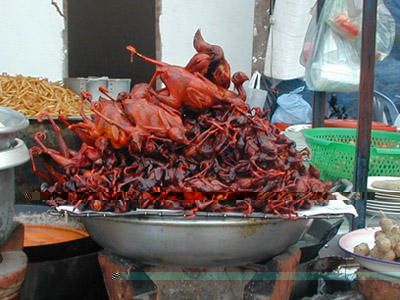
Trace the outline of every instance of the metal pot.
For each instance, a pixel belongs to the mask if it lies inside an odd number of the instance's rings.
[[[15,139],[17,144],[13,147],[6,150],[0,151],[0,248],[7,239],[10,233],[13,221],[15,198],[15,194],[14,167],[22,164],[26,162],[30,159],[28,150],[23,141],[19,139]]]
[[[56,299],[60,300],[81,299],[90,300],[94,299],[99,300],[103,300],[108,299],[98,258],[98,252],[102,249],[89,237],[85,237],[58,243],[31,246],[25,246],[23,249],[28,258],[28,266],[24,282],[21,289],[19,297],[20,300],[45,300]],[[24,224],[25,228],[32,225],[53,226],[61,226],[67,229],[75,229],[79,228],[78,224],[70,219],[68,221],[62,216],[57,217],[46,213],[50,208],[46,205],[17,205],[15,207],[15,220]],[[25,239],[30,232],[25,231]]]
[[[0,247],[7,240],[11,230],[15,197],[14,167],[22,164],[29,160],[29,152],[23,141],[15,138],[17,133],[29,126],[29,122],[25,116],[14,110],[3,107],[0,107]]]
[[[282,252],[299,240],[309,228],[314,220],[308,219],[301,219],[297,221],[277,219],[247,218],[231,218],[213,219],[198,217],[191,219],[185,219],[181,217],[83,217],[82,220],[94,241],[103,247],[119,255],[144,263],[155,265],[166,265],[190,268],[203,267],[235,266],[264,261]]]

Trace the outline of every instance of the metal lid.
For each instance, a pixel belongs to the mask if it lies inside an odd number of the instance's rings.
[[[24,129],[29,126],[29,122],[27,118],[22,114],[14,110],[4,107],[0,106],[0,123],[4,126],[0,126],[0,135],[4,134],[13,133],[17,132]]]
[[[23,141],[17,138],[18,139],[15,139],[17,143],[16,146],[6,150],[0,151],[0,171],[3,170],[7,169],[12,168],[25,163],[30,160],[30,157],[29,152],[27,147]]]
[[[4,107],[0,106],[0,151],[11,148],[15,141],[15,137],[18,132],[28,127],[29,125],[29,120],[22,114],[14,110]]]

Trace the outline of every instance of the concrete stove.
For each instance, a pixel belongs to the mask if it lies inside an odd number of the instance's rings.
[[[99,260],[110,300],[119,299],[134,299],[181,300],[185,299],[198,300],[210,299],[233,300],[237,299],[256,300],[284,300],[290,298],[297,269],[302,254],[298,248],[293,247],[288,249],[283,253],[262,264],[255,264],[237,267],[198,269],[187,269],[165,266],[154,266],[139,264],[131,260],[123,258],[108,251],[102,251],[99,255]]]

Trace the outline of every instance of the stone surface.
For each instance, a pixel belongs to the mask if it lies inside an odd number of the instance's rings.
[[[14,222],[12,231],[7,241],[2,246],[1,252],[2,262],[0,259],[0,300],[18,300],[19,292],[25,278],[28,260],[26,254],[23,252],[24,228],[22,223]]]
[[[0,264],[0,300],[13,299],[17,299],[20,289],[24,280],[27,267],[27,257],[23,251],[9,251],[5,252],[2,252],[3,261]]]

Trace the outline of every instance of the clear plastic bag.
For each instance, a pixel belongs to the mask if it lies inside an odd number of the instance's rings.
[[[306,68],[305,77],[306,83],[309,89],[316,91],[355,91],[359,90],[361,54],[361,40],[362,18],[363,0],[326,0],[321,12],[318,22],[316,22],[315,11],[304,42],[303,51],[300,61]],[[387,57],[390,53],[394,43],[395,33],[395,23],[393,18],[388,10],[382,1],[378,0],[377,26],[376,41],[376,60],[382,60]]]
[[[355,41],[362,35],[360,34],[362,23],[362,8],[363,2],[357,0],[358,4],[357,6],[354,0],[337,0],[333,1],[328,1],[325,8],[326,12],[326,15],[323,20],[338,34],[346,40]]]
[[[312,16],[306,33],[300,58],[300,64],[304,67],[305,67],[309,57],[310,57],[310,53],[313,48],[314,48],[313,43],[315,42],[315,38],[317,33],[318,26],[317,28],[317,2],[313,7],[310,12],[311,16]]]
[[[376,59],[380,61],[384,60],[390,54],[393,47],[396,34],[396,26],[395,21],[393,17],[388,9],[382,0],[379,0],[377,10],[377,22],[376,45]],[[361,43],[359,47],[361,48]]]
[[[300,124],[310,124],[312,120],[312,108],[303,98],[301,94],[305,87],[300,87],[287,94],[284,94],[278,97],[277,102],[278,106],[271,118],[271,123],[279,123],[295,125]]]
[[[332,3],[325,21],[341,36],[346,39],[355,41],[359,50],[361,51],[361,40],[362,20],[363,0],[334,0]],[[376,45],[376,60],[383,61],[390,53],[394,44],[395,34],[395,20],[386,6],[383,0],[378,0],[377,5]]]

